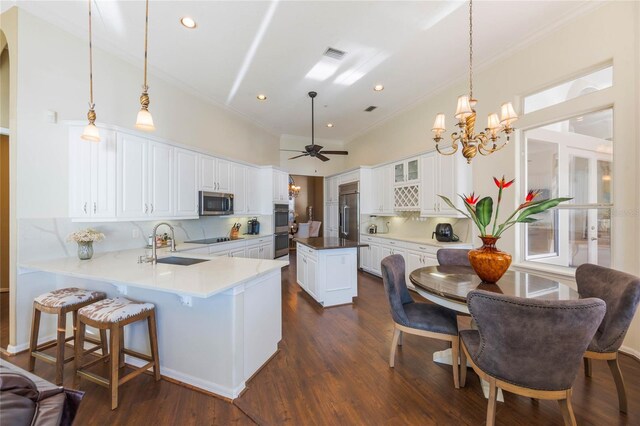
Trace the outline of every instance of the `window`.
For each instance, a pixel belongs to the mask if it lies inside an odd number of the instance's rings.
[[[611,87],[613,83],[613,67],[609,66],[605,68],[582,76],[528,96],[524,98],[524,104],[523,111],[525,114],[555,105],[580,96],[596,91]]]
[[[545,198],[564,196],[574,198],[556,209],[538,216],[540,221],[524,226],[524,260],[570,267],[574,267],[587,262],[611,267],[611,212],[613,205],[612,191],[613,145],[613,110],[610,108],[524,131],[526,161],[525,168],[527,188],[541,190],[541,196]]]

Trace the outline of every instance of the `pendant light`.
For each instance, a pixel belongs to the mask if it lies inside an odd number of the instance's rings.
[[[149,131],[155,130],[155,128],[151,114],[148,110],[149,103],[150,103],[148,94],[147,75],[147,49],[149,10],[149,0],[146,0],[145,27],[144,52],[144,77],[143,90],[140,96],[141,109],[138,113],[136,123],[136,127],[142,130]]]
[[[92,0],[89,0],[88,8],[89,14],[89,48],[90,82],[90,97],[89,110],[87,114],[88,124],[84,129],[80,139],[89,141],[98,142],[100,141],[99,131],[95,124],[96,117],[94,100],[93,99],[93,85],[92,62],[92,30],[91,7]]]

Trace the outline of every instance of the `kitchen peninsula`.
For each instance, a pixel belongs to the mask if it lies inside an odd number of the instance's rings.
[[[21,265],[21,274],[52,274],[59,288],[73,286],[103,291],[110,297],[120,294],[132,299],[155,304],[157,313],[159,352],[162,375],[228,398],[236,398],[245,387],[246,381],[260,369],[275,353],[282,336],[281,303],[281,269],[287,262],[271,260],[227,257],[189,253],[174,253],[170,255],[199,263],[193,265],[136,263],[141,250],[127,250],[98,254],[86,261],[70,257],[55,260],[27,262]],[[149,353],[145,324],[131,324],[125,328],[125,345],[138,352]],[[159,255],[160,261],[167,253]]]
[[[352,299],[357,296],[357,251],[359,247],[366,247],[368,244],[361,244],[355,241],[331,237],[316,237],[312,238],[297,238],[297,283],[318,302],[325,307],[352,303]]]

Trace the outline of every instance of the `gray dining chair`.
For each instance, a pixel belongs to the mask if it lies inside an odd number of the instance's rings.
[[[497,388],[531,398],[557,400],[561,408],[565,425],[576,425],[571,402],[572,386],[580,366],[582,357],[605,314],[606,307],[604,301],[596,298],[556,301],[519,298],[480,290],[474,290],[468,293],[467,302],[469,310],[477,325],[477,330],[460,330],[461,348],[461,365],[465,366],[468,358],[472,369],[483,379],[489,382],[489,397],[486,420],[486,425],[494,425],[495,420]],[[466,381],[466,368],[462,368],[459,385],[464,386]]]
[[[405,278],[405,265],[404,258],[400,255],[391,255],[383,259],[381,263],[382,275],[385,291],[389,299],[391,312],[394,323],[394,332],[391,344],[389,365],[393,369],[395,357],[396,347],[402,344],[402,334],[407,333],[450,342],[452,351],[453,380],[455,388],[459,388],[459,369],[458,365],[459,353],[459,342],[456,312],[435,304],[415,302],[408,291]]]
[[[584,356],[585,375],[591,378],[591,359],[606,360],[615,382],[617,390],[619,403],[619,411],[627,413],[627,401],[624,383],[618,360],[619,349],[621,345],[640,302],[640,278],[623,272],[591,264],[583,264],[576,269],[576,281],[580,297],[596,297],[605,301],[607,308],[606,314]]]
[[[436,254],[439,265],[444,266],[450,265],[471,266],[468,257],[469,249],[439,249]]]

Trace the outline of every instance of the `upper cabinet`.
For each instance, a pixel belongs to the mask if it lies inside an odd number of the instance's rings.
[[[288,173],[279,170],[273,169],[273,201],[277,203],[286,202],[288,203],[289,199],[289,177]]]
[[[114,131],[101,130],[102,141],[98,143],[81,140],[82,127],[73,127],[69,129],[70,169],[69,180],[70,184],[69,205],[70,216],[77,218],[103,218],[116,217],[116,136]]]
[[[325,200],[330,203],[334,202],[338,202],[338,190],[339,178],[336,176],[328,178],[325,178]]]
[[[419,158],[413,158],[411,159],[396,163],[393,165],[394,175],[394,184],[398,184],[419,183]]]
[[[361,212],[365,214],[380,215],[394,215],[394,210],[393,192],[394,188],[393,179],[394,167],[391,165],[387,165],[374,168],[369,170],[363,169],[361,172]]]
[[[438,195],[442,195],[450,199],[456,207],[464,211],[464,205],[458,194],[469,194],[472,189],[472,168],[461,155],[446,156],[440,155],[436,151],[421,157],[422,185],[421,216],[439,216],[462,217],[460,213],[446,204]]]
[[[238,214],[247,213],[247,181],[246,177],[247,173],[247,167],[243,165],[235,163],[232,163],[231,167],[232,179],[232,192],[234,195],[234,214]]]
[[[149,184],[148,188],[149,192],[149,215],[155,217],[169,217],[173,215],[174,208],[172,201],[174,190],[173,180],[174,172],[173,155],[175,150],[171,146],[159,143],[149,142]]]
[[[148,153],[149,143],[147,139],[131,135],[119,133],[117,136],[117,155],[118,159],[117,188],[118,197],[117,208],[117,217],[134,218],[145,217],[149,215],[148,182],[149,175],[148,170],[149,158]]]
[[[200,170],[200,181],[199,186],[201,191],[218,192],[231,192],[232,186],[232,171],[231,162],[223,159],[219,159],[208,155],[200,154],[199,156]]]
[[[180,217],[198,217],[198,170],[197,166],[198,162],[198,155],[194,152],[178,148],[175,148],[175,178],[176,186],[175,209],[175,216]]]

